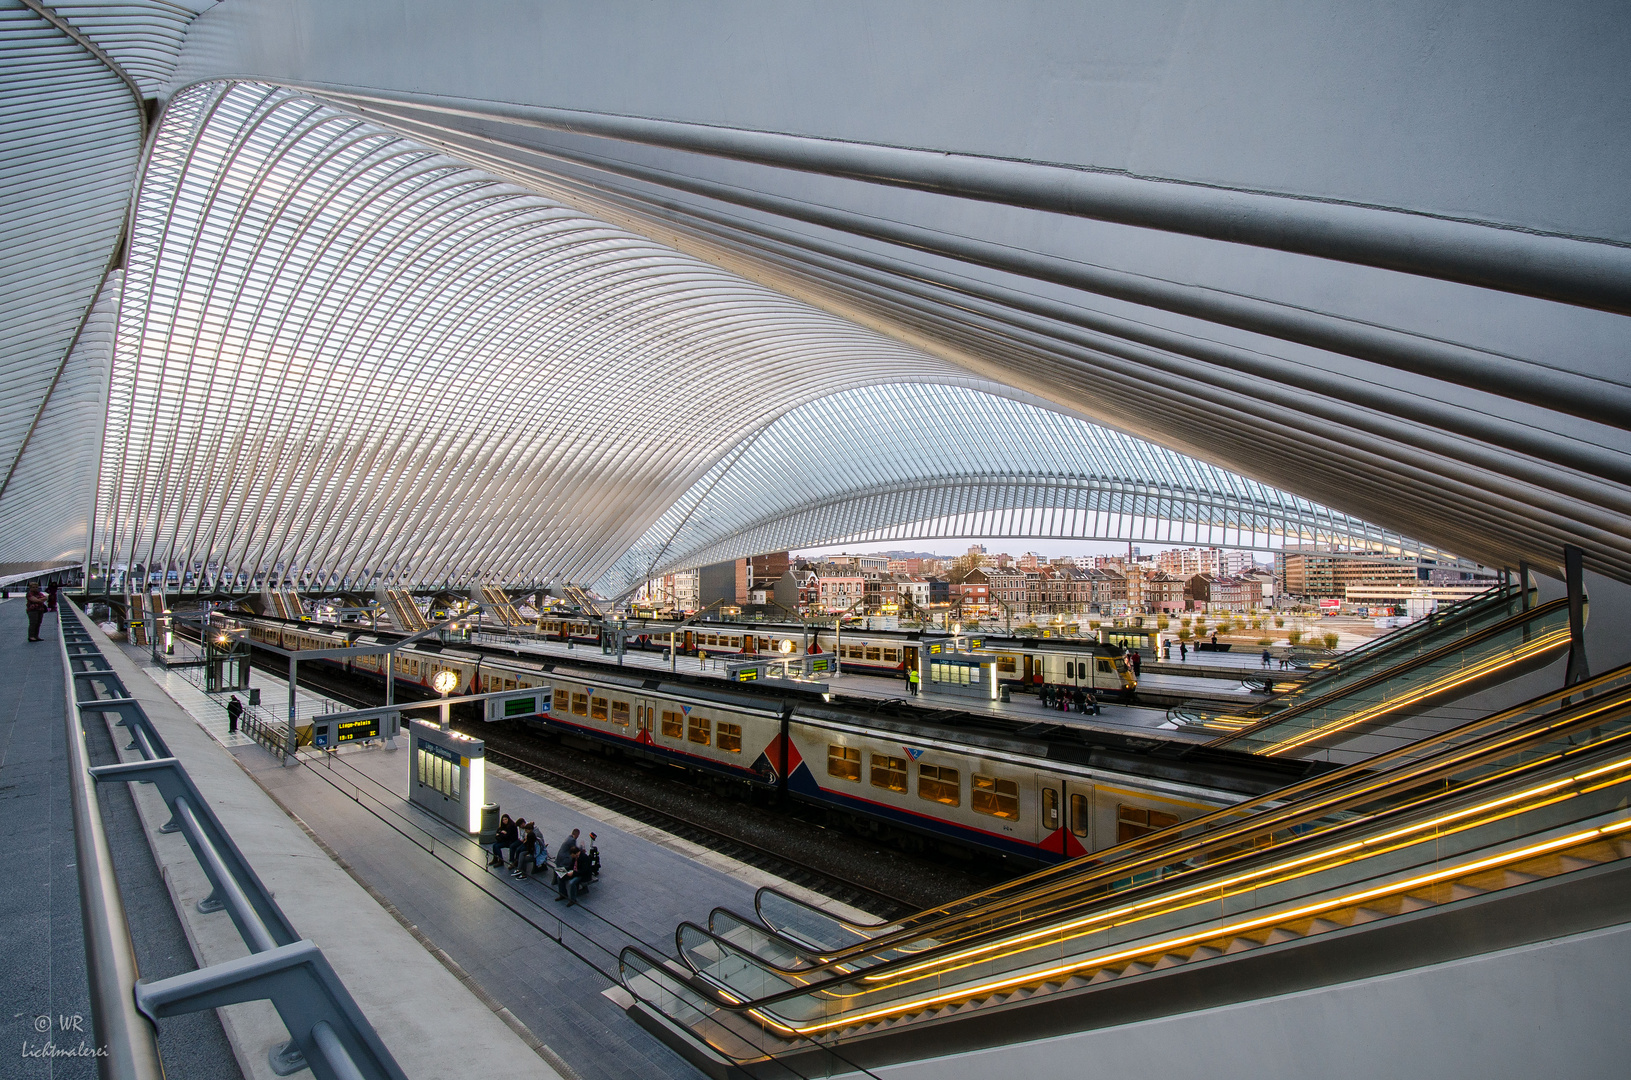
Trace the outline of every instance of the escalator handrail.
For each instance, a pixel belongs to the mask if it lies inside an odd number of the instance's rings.
[[[1189,869],[1212,873],[1240,858],[1253,858],[1289,843],[1308,842],[1381,815],[1397,815],[1450,794],[1465,793],[1564,758],[1631,738],[1631,733],[1622,728],[1602,737],[1505,770],[1454,783],[1454,777],[1482,763],[1510,757],[1526,744],[1539,740],[1554,741],[1568,732],[1597,729],[1603,722],[1601,711],[1631,709],[1631,686],[1619,694],[1598,699],[1587,716],[1570,709],[1567,718],[1549,713],[1541,730],[1525,732],[1513,728],[1501,744],[1481,747],[1476,755],[1446,761],[1417,763],[1429,767],[1406,770],[1407,775],[1388,774],[1374,777],[1369,790],[1348,790],[1340,800],[1322,800],[1312,806],[1294,804],[1239,823],[1242,827],[1206,838],[1203,844],[1179,842],[1181,850],[1105,867],[1099,872],[1055,890],[1065,894],[1060,901],[1068,906],[1094,905],[1112,894],[1123,904],[1129,890],[1093,891],[1090,896],[1082,893],[1108,878],[1111,883],[1142,873],[1167,869],[1173,864],[1172,855],[1187,852],[1190,860],[1199,852],[1223,847],[1225,857]],[[1343,821],[1333,822],[1329,827],[1281,840],[1267,847],[1237,848],[1255,835],[1278,832],[1374,803],[1382,789],[1407,780],[1413,788],[1444,782],[1444,788]],[[755,956],[755,963],[779,974],[795,976],[842,963],[851,964],[868,953],[853,953],[810,967],[789,968]],[[919,956],[930,956],[941,947],[964,947],[986,935],[987,931],[967,932],[970,915],[957,920],[964,925],[965,935],[916,951]],[[1014,922],[1003,924],[1002,934],[1031,923],[1059,917],[1060,907],[1028,913]],[[974,917],[985,923],[999,917],[1012,903],[989,906]],[[1164,885],[1186,874],[1182,872],[1151,880],[1150,884]],[[918,930],[910,940],[928,940],[930,935]],[[874,955],[888,945],[873,943],[869,954]],[[860,964],[862,969],[885,965],[896,957],[872,965]],[[730,950],[746,952],[730,942],[723,942]],[[1046,896],[1026,899],[1027,904]],[[720,937],[705,929],[709,937]]]
[[[1214,739],[1204,744],[1209,748],[1221,748],[1234,741],[1253,738],[1255,734],[1312,710],[1397,678],[1401,675],[1436,662],[1446,656],[1522,627],[1533,621],[1568,609],[1568,598],[1559,598],[1516,615],[1422,654],[1399,662],[1347,686],[1337,693],[1317,696],[1311,700],[1301,702],[1238,731]]]
[[[1570,768],[1578,767],[1572,763],[1588,753],[1608,750],[1613,742],[1623,744],[1631,734],[1621,730],[1611,741],[1571,749],[1510,771],[1481,784],[1447,790],[1404,807],[1387,809],[1340,825],[1336,829],[1304,837],[1296,837],[1272,848],[1243,853],[1243,857],[1259,858],[1273,854],[1276,859],[1284,855],[1286,848],[1313,841],[1329,846],[1334,831],[1380,827],[1385,832],[1399,829],[1398,816],[1411,813],[1428,815],[1424,825],[1433,825],[1433,816],[1442,812],[1432,804],[1448,799],[1459,800],[1484,795],[1478,788],[1532,781],[1531,774],[1555,769],[1567,759]],[[701,974],[686,983],[694,989],[707,994],[716,1006],[738,1012],[762,1008],[799,997],[828,992],[827,987],[854,983],[863,978],[876,981],[886,976],[891,964],[920,965],[926,960],[933,960],[937,950],[926,950],[920,954],[883,961],[863,971],[847,972],[819,981],[751,999],[739,999],[730,988],[719,989],[716,981]],[[1113,896],[1115,904],[1125,906],[1131,896],[1141,892],[1166,892],[1171,879],[1147,882]],[[1027,929],[1022,923],[1003,927],[1002,934],[1010,935]],[[955,942],[944,946],[949,950],[968,950],[969,942]],[[1231,870],[1229,862],[1210,865],[1207,870]],[[1073,912],[1049,912],[1047,919],[1056,920]],[[1416,842],[1433,843],[1440,835],[1435,833]],[[726,943],[738,955],[743,951]]]
[[[1392,775],[1394,763],[1402,771],[1469,761],[1512,742],[1557,726],[1563,714],[1584,708],[1600,689],[1631,675],[1631,663],[1570,687],[1562,688],[1369,759],[1231,805],[1165,830],[1101,850],[1091,857],[1104,865],[1100,875],[1113,873],[1118,877],[1141,865],[1169,863],[1174,854],[1260,827],[1266,812],[1281,815],[1299,811],[1313,798],[1325,805],[1348,794],[1354,786]],[[839,961],[906,934],[927,934],[937,927],[967,920],[970,912],[988,906],[1035,902],[1064,887],[1056,879],[1067,878],[1067,886],[1077,888],[1084,856],[916,914],[890,924],[899,928],[877,938],[822,955],[829,961]],[[767,927],[759,897],[767,891],[846,926],[854,925],[766,885],[755,896],[755,913]],[[1560,700],[1566,704],[1513,725],[1508,718],[1551,707]],[[1284,804],[1246,818],[1239,812],[1276,803]],[[1617,698],[1611,696],[1595,702],[1598,707]],[[1422,749],[1440,747],[1424,757]],[[1439,755],[1456,755],[1441,763]]]
[[[1415,623],[1361,645],[1324,667],[1318,669],[1292,689],[1237,715],[1268,718],[1268,710],[1279,708],[1279,702],[1287,698],[1298,699],[1320,694],[1320,683],[1352,671],[1355,664],[1368,665],[1379,660],[1385,661],[1387,653],[1418,643],[1420,638],[1452,630],[1457,624],[1474,619],[1485,613],[1485,607],[1494,608],[1521,599],[1521,595],[1497,585],[1492,590],[1458,602]]]

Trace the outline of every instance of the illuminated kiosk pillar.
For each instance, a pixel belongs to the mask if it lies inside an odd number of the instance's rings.
[[[482,826],[482,807],[485,801],[484,742],[457,732],[439,730],[437,726],[410,719],[409,784],[410,801],[471,835],[480,834]]]

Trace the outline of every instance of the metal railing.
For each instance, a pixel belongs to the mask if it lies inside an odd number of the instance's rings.
[[[78,862],[94,1023],[108,1055],[98,1061],[101,1077],[123,1080],[163,1080],[153,1025],[161,1018],[251,1001],[270,1000],[292,1038],[269,1051],[273,1069],[282,1076],[304,1065],[320,1080],[407,1080],[321,951],[296,932],[79,619],[80,614],[64,602],[59,620],[67,704],[66,717]],[[250,955],[153,982],[139,982],[128,924],[113,868],[93,782],[153,782],[173,817],[159,831],[183,833],[213,890],[197,907],[200,912],[227,911]],[[86,715],[112,713],[129,733],[140,760],[90,767],[83,726]]]

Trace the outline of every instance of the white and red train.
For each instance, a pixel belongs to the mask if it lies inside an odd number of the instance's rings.
[[[673,644],[682,654],[721,657],[780,656],[785,642],[795,651],[835,653],[845,670],[903,678],[918,661],[925,637],[918,632],[806,627],[796,624],[698,622],[665,631],[661,622],[642,622],[630,626],[627,647],[661,652]],[[1091,689],[1101,695],[1131,695],[1138,684],[1128,651],[1121,646],[1074,639],[1041,640],[983,634],[963,639],[979,641],[979,651],[994,656],[999,682],[1015,687],[1037,688],[1044,684]],[[599,643],[601,624],[582,617],[541,618],[537,630],[551,640]]]
[[[428,689],[438,671],[456,672],[459,693],[536,690],[520,700],[490,699],[486,719],[516,723],[749,785],[782,789],[791,796],[850,815],[870,831],[940,839],[1042,863],[1076,857],[1197,816],[1298,779],[1309,766],[1187,747],[1151,751],[1156,742],[1091,732],[1091,743],[1069,728],[1027,735],[1017,723],[970,714],[956,724],[926,720],[908,708],[895,715],[871,715],[797,694],[768,696],[596,667],[595,661],[564,663],[472,647],[416,642],[396,653],[396,680]],[[321,649],[389,643],[391,634],[247,617],[250,639],[288,649]],[[383,678],[383,656],[364,655],[320,662],[365,678]]]

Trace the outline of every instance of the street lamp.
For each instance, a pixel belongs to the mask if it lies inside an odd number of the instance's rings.
[[[432,680],[432,688],[443,696],[444,700],[440,708],[440,731],[450,731],[450,707],[445,700],[456,687],[458,682],[458,674],[450,669],[444,669],[436,673]]]

